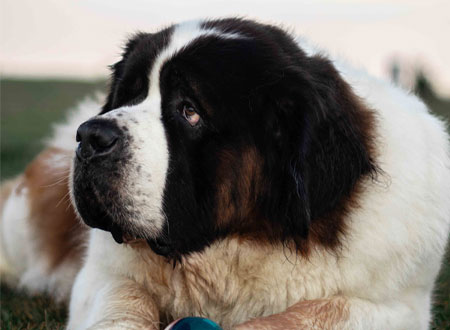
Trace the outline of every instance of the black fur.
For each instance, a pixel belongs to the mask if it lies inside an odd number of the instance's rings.
[[[317,240],[324,245],[334,246],[342,229],[338,213],[347,210],[341,206],[348,200],[361,177],[376,171],[371,148],[371,116],[328,60],[319,56],[308,57],[287,33],[275,27],[239,19],[205,21],[203,28],[214,28],[227,33],[239,33],[243,38],[200,37],[163,66],[160,78],[162,117],[168,141],[170,158],[163,203],[168,222],[163,235],[156,240],[151,240],[150,245],[156,252],[173,258],[202,249],[216,240],[229,235],[247,236],[273,242],[294,242],[299,250],[304,249],[311,234],[309,229],[317,222],[326,220],[325,231]],[[153,59],[169,40],[172,28],[156,34],[139,34],[128,43],[121,61],[114,65],[111,89],[102,113],[112,110],[126,104],[137,104],[146,98],[149,86],[148,76]],[[250,177],[251,201],[246,212],[238,212],[229,223],[219,223],[217,219],[224,210],[219,209],[217,198],[221,182],[218,177],[222,153],[227,150],[236,155],[236,161],[228,166],[229,176],[240,181],[243,165],[240,155],[248,149],[256,150],[262,175]],[[179,107],[184,101],[193,105],[202,118],[199,125],[191,128],[179,115]],[[241,209],[243,195],[236,180],[236,185],[231,191],[230,208]]]
[[[110,86],[110,92],[108,95],[106,103],[101,112],[102,114],[125,105],[129,105],[138,104],[146,98],[149,87],[149,78],[148,80],[149,71],[157,54],[166,46],[170,38],[173,28],[171,27],[154,34],[148,33],[138,33],[131,38],[127,43],[124,49],[121,60],[110,67],[113,73]]]

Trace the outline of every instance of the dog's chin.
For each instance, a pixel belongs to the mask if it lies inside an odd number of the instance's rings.
[[[89,182],[91,180],[82,180],[80,181],[74,181],[72,196],[75,203],[76,210],[85,224],[92,228],[100,229],[111,233],[112,237],[117,244],[126,244],[147,243],[151,250],[158,255],[171,259],[177,258],[176,249],[169,239],[158,237],[144,237],[141,232],[139,235],[126,227],[127,219],[133,218],[133,214],[129,214],[120,207],[121,203],[111,200],[108,201],[99,199],[99,196],[108,195],[98,192],[98,187]],[[105,204],[115,210],[116,215],[112,216],[105,208]]]
[[[157,254],[166,258],[171,259],[176,258],[176,255],[174,247],[170,242],[170,241],[158,238],[146,238],[135,235],[129,232],[123,230],[120,226],[113,224],[109,230],[114,240],[119,244],[127,244],[132,245],[140,243],[146,242],[152,251]]]
[[[133,243],[140,240],[144,240],[144,237],[140,237],[127,230],[122,224],[126,223],[125,219],[131,217],[125,210],[121,211],[120,203],[111,199],[104,200],[98,196],[108,195],[103,191],[111,191],[112,188],[104,185],[102,190],[92,182],[92,180],[82,179],[84,180],[74,180],[73,185],[72,196],[77,212],[85,224],[92,228],[103,230],[111,233],[112,237],[118,244],[127,243]],[[118,216],[113,216],[106,209],[107,206],[115,210]]]
[[[115,224],[113,224],[109,230],[114,240],[119,244],[135,244],[141,242],[145,242],[145,238],[133,234],[124,230],[119,226]]]
[[[117,243],[121,244],[131,240],[132,235],[126,233],[121,226],[117,224],[115,220],[110,217],[108,213],[100,209],[96,208],[92,208],[86,209],[78,207],[77,206],[77,210],[85,224],[92,228],[110,232],[113,238]],[[98,221],[99,218],[102,221]]]
[[[174,245],[169,241],[164,239],[156,238],[145,238],[131,233],[124,230],[119,226],[113,223],[108,230],[111,234],[116,243],[121,244],[127,244],[132,245],[140,243],[147,242],[148,245],[153,252],[159,255],[169,259],[173,259],[177,257],[177,253],[175,253]]]
[[[110,232],[115,242],[119,244],[129,244],[131,245],[143,242],[147,242],[148,246],[158,255],[168,258],[174,258],[176,254],[173,246],[168,240],[159,238],[148,238],[137,235],[117,223],[120,222],[124,222],[112,218],[108,213],[97,206],[102,203],[95,203],[89,207],[77,207],[77,210],[85,224],[92,228],[99,229]],[[82,201],[78,198],[79,204],[85,205],[86,201]],[[91,203],[93,199],[89,199],[87,203]]]
[[[146,241],[145,237],[140,236],[133,233],[127,230],[117,223],[118,221],[111,218],[107,213],[100,210],[95,210],[97,211],[90,210],[89,214],[90,215],[86,217],[82,215],[87,213],[79,210],[78,211],[82,216],[81,217],[86,224],[91,228],[100,229],[111,233],[112,237],[116,243],[121,244],[133,244]],[[98,216],[105,221],[99,222],[91,221],[91,217],[94,213]]]

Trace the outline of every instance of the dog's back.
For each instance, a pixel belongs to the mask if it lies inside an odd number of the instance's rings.
[[[75,142],[75,132],[79,123],[96,114],[99,105],[91,100],[80,103],[78,108],[71,112],[67,121],[55,127],[52,138],[46,142],[47,146],[27,167],[23,174],[2,183],[0,195],[0,272],[2,280],[13,286],[17,285],[32,293],[47,293],[59,301],[67,301],[75,277],[81,266],[81,256],[85,248],[84,241],[88,230],[76,216],[69,194],[69,176]]]

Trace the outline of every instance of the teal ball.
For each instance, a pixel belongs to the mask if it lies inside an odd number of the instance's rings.
[[[199,317],[188,317],[181,319],[174,324],[171,329],[172,330],[222,330],[222,328],[214,322],[208,319]]]

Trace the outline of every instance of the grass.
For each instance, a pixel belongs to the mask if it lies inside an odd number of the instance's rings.
[[[42,138],[49,133],[51,124],[62,119],[66,110],[76,105],[82,98],[94,94],[96,90],[105,90],[105,81],[95,82],[60,81],[56,80],[33,81],[27,80],[5,80],[0,81],[1,139],[1,179],[9,177],[23,170],[26,165],[42,148]]]
[[[42,148],[41,139],[48,134],[52,123],[63,118],[66,110],[72,107],[80,100],[89,94],[93,95],[97,90],[104,91],[105,83],[101,81],[95,82],[82,82],[49,80],[41,81],[19,80],[5,79],[0,82],[1,138],[1,180],[21,172],[24,168]],[[12,290],[1,284],[0,291],[1,318],[0,329],[62,329],[66,318],[66,309],[62,306],[55,305],[48,297],[42,296],[29,297],[26,293]],[[436,285],[432,329],[450,329],[450,251],[447,251],[442,270]],[[418,90],[420,94],[434,111],[443,117],[450,118],[450,100],[444,100],[437,97],[433,92],[428,82],[421,77]]]
[[[2,284],[0,289],[1,305],[1,319],[0,328],[4,330],[23,329],[49,329],[53,330],[60,329],[64,329],[67,311],[64,305],[57,305],[51,301],[49,297],[43,295],[31,297],[25,292],[10,289],[6,285]]]

